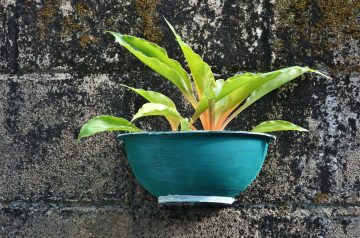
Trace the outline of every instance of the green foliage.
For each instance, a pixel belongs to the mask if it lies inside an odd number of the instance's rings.
[[[172,107],[167,106],[163,104],[157,103],[147,103],[142,106],[134,116],[132,120],[133,121],[139,118],[147,116],[165,116],[170,123],[171,126],[173,130],[177,130],[178,127],[182,119],[181,115],[179,114],[177,110]]]
[[[137,132],[141,132],[142,130],[138,128],[133,124],[132,123],[125,119],[107,115],[103,115],[92,118],[91,120],[90,120],[82,127],[78,136],[78,140],[79,139],[93,135],[101,132],[110,131],[122,131]]]
[[[210,66],[183,41],[169,22],[165,20],[174,34],[187,62],[191,72],[192,80],[179,62],[169,57],[164,49],[155,44],[134,36],[124,35],[114,32],[108,32],[115,37],[115,41],[124,47],[142,62],[174,84],[194,108],[194,113],[190,120],[181,116],[172,100],[161,93],[133,88],[125,85],[121,85],[135,92],[150,102],[141,107],[130,122],[124,119],[110,116],[97,116],[84,125],[79,134],[79,138],[86,137],[103,131],[123,131],[136,132],[141,130],[131,123],[136,119],[147,116],[164,116],[168,121],[173,131],[182,130],[180,131],[196,130],[193,124],[199,118],[204,130],[224,130],[227,125],[243,111],[266,94],[299,77],[306,73],[315,73],[323,77],[328,77],[323,74],[307,67],[294,66],[266,73],[245,73],[235,75],[225,80],[221,79],[215,80]],[[307,130],[286,121],[276,120],[264,122],[253,128],[252,132],[268,132],[286,130],[306,131]]]
[[[173,101],[168,97],[160,93],[153,91],[147,91],[142,89],[138,89],[121,84],[120,85],[122,86],[130,89],[143,97],[147,100],[152,103],[157,103],[165,105],[173,108],[176,109],[176,107]]]
[[[164,77],[172,82],[190,101],[194,101],[194,97],[191,82],[187,73],[181,66],[180,63],[175,60],[169,58],[166,51],[162,48],[155,44],[147,41],[143,39],[127,35],[123,35],[118,33],[109,31],[109,33],[115,37],[115,41],[127,49],[135,56],[144,63],[152,69]]]
[[[255,127],[250,131],[255,132],[260,132],[264,133],[266,132],[281,131],[288,130],[305,131],[309,131],[304,128],[298,126],[294,124],[287,121],[281,120],[273,120],[269,121],[266,121],[261,123]]]
[[[209,83],[214,83],[215,81],[214,76],[209,65],[204,62],[202,58],[191,49],[188,45],[183,42],[181,38],[175,31],[172,25],[165,19],[165,20],[170,28],[174,34],[179,45],[182,51],[189,66],[193,79],[199,99],[201,99],[206,86]]]

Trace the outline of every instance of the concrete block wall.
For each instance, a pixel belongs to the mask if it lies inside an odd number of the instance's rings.
[[[360,133],[359,2],[350,0],[264,0],[246,1],[224,0],[132,0],[126,1],[2,0],[0,4],[0,217],[0,237],[360,237]],[[201,206],[159,207],[155,200],[136,183],[124,156],[121,143],[114,140],[115,135],[109,132],[77,143],[76,136],[83,123],[95,115],[108,114],[129,118],[144,103],[143,99],[120,87],[120,83],[161,91],[173,98],[183,114],[191,115],[191,109],[172,85],[154,73],[114,42],[104,31],[111,30],[143,37],[164,46],[170,55],[185,64],[179,48],[164,21],[163,16],[173,23],[186,42],[207,61],[218,78],[226,78],[241,71],[262,72],[293,65],[309,66],[318,69],[331,76],[330,80],[308,75],[264,97],[228,127],[232,130],[247,130],[262,121],[270,119],[285,119],[308,128],[310,133],[282,132],[271,146],[265,165],[254,183],[238,197],[236,203],[230,207]],[[137,123],[146,130],[167,130],[168,126],[163,119],[148,118]]]

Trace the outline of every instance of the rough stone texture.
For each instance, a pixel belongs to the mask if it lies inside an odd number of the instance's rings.
[[[0,21],[1,25],[0,32],[0,40],[1,38],[0,47],[0,72],[3,73],[10,72],[14,72],[18,69],[17,56],[18,55],[17,50],[17,29],[16,25],[17,17],[14,11],[14,5],[5,2],[5,3],[0,5]]]
[[[33,204],[29,206],[19,203],[1,207],[0,218],[0,236],[3,237],[127,237],[133,233],[133,225],[130,221],[132,220],[132,214],[126,209],[114,206],[108,207],[77,206],[65,207],[61,205],[49,204]]]
[[[7,237],[118,237],[275,237],[358,237],[360,230],[359,209],[354,207],[321,207],[295,208],[287,207],[257,206],[224,208],[204,206],[196,207],[182,207],[170,208],[158,207],[151,209],[147,207],[139,209],[129,209],[119,206],[101,206],[50,204],[35,204],[27,205],[20,203],[13,203],[2,207],[0,221],[0,235]]]
[[[0,183],[0,237],[274,237],[360,237],[360,117],[359,2],[336,0],[298,0],[216,1],[176,0],[169,2],[157,0],[103,1],[26,0],[22,1],[2,0],[0,4]],[[268,95],[231,124],[229,129],[240,130],[248,129],[266,119],[282,119],[292,121],[310,129],[308,134],[287,132],[279,133],[276,141],[271,146],[265,165],[254,183],[239,196],[234,206],[159,207],[154,199],[136,183],[126,162],[121,143],[113,140],[115,134],[99,135],[77,144],[76,136],[82,124],[94,115],[109,114],[130,118],[144,101],[132,93],[120,87],[120,83],[151,89],[158,89],[173,98],[182,113],[189,115],[191,109],[173,86],[149,70],[123,49],[115,45],[112,39],[103,32],[108,29],[144,37],[160,44],[168,50],[169,55],[184,62],[174,38],[165,25],[162,16],[166,17],[189,44],[209,62],[218,77],[225,78],[239,71],[263,71],[291,65],[308,65],[332,76],[327,80],[309,75]],[[150,118],[137,123],[146,130],[167,130],[166,120]]]

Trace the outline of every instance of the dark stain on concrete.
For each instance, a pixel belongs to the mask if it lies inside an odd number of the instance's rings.
[[[20,111],[21,106],[24,102],[24,100],[22,96],[22,92],[20,90],[19,82],[18,82],[11,80],[8,84],[9,90],[6,96],[7,100],[7,107],[6,112],[9,116],[7,117],[5,121],[6,125],[6,129],[9,133],[13,135],[14,141],[15,143],[21,141],[21,135],[18,133],[21,125],[20,122],[21,118]]]
[[[7,44],[9,55],[9,66],[11,73],[15,74],[19,71],[18,54],[19,54],[17,42],[18,40],[18,34],[19,30],[18,25],[18,18],[19,16],[18,11],[18,7],[14,6],[7,10],[11,12],[9,15],[11,15],[10,16],[8,20],[8,27],[7,25],[8,31],[8,40]]]

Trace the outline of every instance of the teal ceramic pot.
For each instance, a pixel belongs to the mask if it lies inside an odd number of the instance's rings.
[[[276,137],[268,134],[232,131],[192,131],[190,132],[147,132],[123,134],[119,134],[117,138],[124,141],[128,161],[137,180],[148,192],[157,197],[159,203],[188,202],[204,202],[232,204],[236,196],[245,189],[256,177],[261,169],[266,156],[269,142]]]

